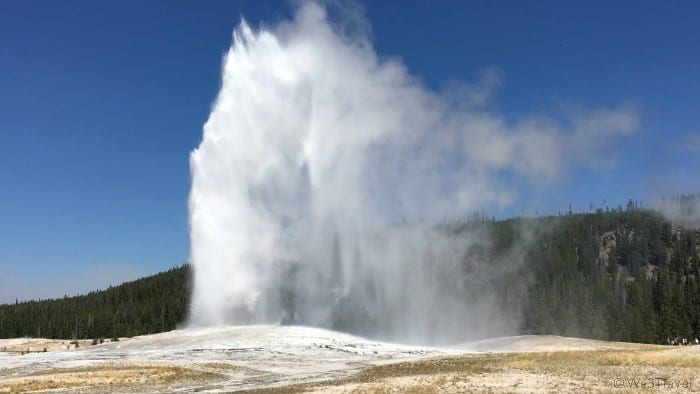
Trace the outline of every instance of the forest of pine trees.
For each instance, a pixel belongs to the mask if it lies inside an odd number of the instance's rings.
[[[484,217],[468,225],[486,226],[491,236],[489,261],[493,262],[516,245],[526,228],[530,239],[518,277],[527,286],[525,296],[504,295],[503,299],[512,304],[514,299],[520,304],[508,308],[520,311],[520,332],[530,334],[551,334],[598,339],[656,343],[665,343],[668,337],[700,338],[700,232],[675,226],[654,212],[629,203],[626,208],[589,213],[492,221]],[[190,268],[186,265],[157,275],[85,295],[52,300],[22,302],[0,306],[0,338],[25,336],[56,338],[106,338],[139,335],[171,330],[186,319],[190,293]],[[506,292],[510,287],[504,284],[499,291]]]
[[[90,339],[124,337],[162,332],[171,330],[186,319],[189,305],[190,283],[189,266],[185,265],[153,276],[126,283],[101,291],[97,291],[81,296],[39,301],[19,302],[14,304],[0,305],[0,338],[25,337],[41,337],[57,339]]]
[[[558,219],[553,231],[543,232],[531,248],[526,259],[532,277],[523,311],[522,333],[551,334],[600,339],[655,343],[666,343],[667,338],[681,337],[692,338],[700,337],[700,261],[698,247],[699,231],[676,228],[653,212],[630,207],[625,211],[578,215],[568,215]]]

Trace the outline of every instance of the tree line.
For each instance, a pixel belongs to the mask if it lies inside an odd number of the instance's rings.
[[[543,232],[529,251],[526,258],[531,280],[523,308],[521,332],[535,334],[550,334],[599,339],[654,343],[666,343],[667,338],[683,337],[690,338],[700,337],[700,264],[698,241],[700,235],[698,231],[674,226],[656,213],[628,206],[627,210],[583,215],[569,215],[558,219],[553,231]]]
[[[58,299],[18,302],[12,304],[0,305],[0,338],[25,337],[41,337],[57,339],[91,339],[127,337],[173,330],[186,319],[189,305],[190,289],[190,270],[187,264],[155,275],[83,295]]]
[[[632,203],[621,209],[543,217],[517,218],[499,221],[483,219],[439,224],[454,231],[461,231],[460,227],[482,226],[489,233],[490,241],[485,264],[503,264],[508,252],[519,245],[528,245],[516,276],[526,294],[514,293],[509,283],[498,287],[506,309],[520,313],[519,332],[526,334],[551,334],[598,339],[656,343],[665,343],[668,337],[700,338],[700,231],[673,225],[656,213]],[[125,337],[172,330],[187,319],[190,300],[191,267],[184,265],[152,276],[81,296],[0,305],[0,339],[20,336],[79,339]],[[464,275],[470,269],[465,257]]]

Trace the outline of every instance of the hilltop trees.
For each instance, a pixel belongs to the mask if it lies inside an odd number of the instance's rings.
[[[189,266],[181,266],[156,275],[81,296],[50,300],[21,302],[11,305],[0,305],[0,338],[29,336],[37,337],[83,339],[141,335],[171,330],[185,320],[189,301]]]
[[[476,263],[497,265],[516,264],[518,269],[503,283],[492,283],[499,293],[501,307],[510,314],[520,310],[520,332],[534,334],[553,334],[600,339],[655,343],[665,343],[666,338],[683,337],[691,338],[700,337],[700,232],[673,225],[654,212],[642,209],[630,202],[625,210],[621,208],[586,214],[570,214],[557,217],[516,218],[503,221],[487,220],[484,214],[478,219],[437,224],[447,231],[458,232],[480,227],[490,240],[474,247],[466,257],[462,273],[468,276]],[[89,339],[139,335],[171,330],[186,319],[190,294],[190,266],[182,266],[157,275],[82,296],[42,301],[19,302],[0,306],[0,337],[34,336],[39,337]],[[347,330],[362,322],[344,321],[342,308],[338,313],[337,328]]]
[[[668,337],[700,337],[700,272],[698,264],[697,231],[675,227],[653,212],[639,209],[629,203],[626,211],[600,212],[588,215],[570,215],[562,218],[556,229],[536,241],[528,258],[533,277],[523,309],[522,332],[537,334],[557,334],[602,339],[656,343],[664,343]]]

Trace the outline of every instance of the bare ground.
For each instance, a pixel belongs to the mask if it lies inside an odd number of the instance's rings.
[[[628,392],[654,391],[691,392],[700,391],[700,347],[674,347],[620,343],[548,336],[520,336],[468,343],[446,348],[414,347],[374,342],[344,334],[304,327],[248,326],[195,330],[183,330],[122,340],[118,342],[67,350],[60,343],[56,351],[25,354],[0,352],[0,392],[161,392],[190,391],[221,392],[241,391],[264,392],[330,392],[337,393],[370,392],[379,393],[428,392]],[[12,340],[0,340],[0,349],[10,346]]]
[[[62,339],[28,338],[14,338],[12,339],[0,339],[0,352],[19,354],[34,353],[68,349],[72,349],[89,346],[92,344],[92,340],[75,340]]]

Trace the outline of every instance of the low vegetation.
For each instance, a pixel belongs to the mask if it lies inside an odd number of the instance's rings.
[[[528,353],[493,353],[447,356],[375,366],[348,377],[328,381],[288,386],[283,388],[251,390],[251,393],[283,392],[288,393],[323,392],[354,393],[429,393],[460,392],[562,392],[581,391],[634,393],[642,391],[672,390],[690,391],[700,383],[697,372],[700,367],[700,349],[658,347],[645,349],[609,350],[571,350]]]
[[[5,379],[0,386],[0,392],[26,392],[54,390],[117,392],[140,390],[147,386],[151,391],[159,388],[166,390],[170,385],[179,386],[201,382],[209,382],[223,379],[223,375],[214,372],[169,365],[131,364],[106,364],[96,366],[47,371],[26,376]]]

